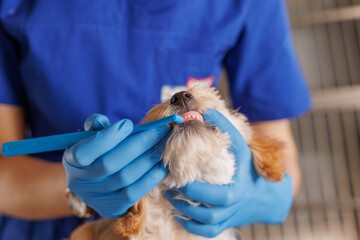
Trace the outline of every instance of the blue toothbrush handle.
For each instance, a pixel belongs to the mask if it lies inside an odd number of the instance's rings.
[[[95,131],[88,131],[90,132],[82,131],[84,132],[79,132],[63,134],[42,137],[26,139],[12,142],[7,142],[2,145],[2,154],[7,157],[12,156],[28,154],[60,150],[65,149],[77,142],[93,135],[97,132]]]
[[[83,132],[78,132],[56,135],[34,138],[27,139],[16,141],[11,142],[7,142],[2,145],[2,154],[7,157],[19,155],[30,154],[60,150],[66,149],[75,143],[79,141],[87,138],[95,134],[98,131],[81,131]],[[173,122],[181,124],[184,119],[180,116],[174,113],[173,115],[141,125],[134,127],[132,134],[150,129]]]

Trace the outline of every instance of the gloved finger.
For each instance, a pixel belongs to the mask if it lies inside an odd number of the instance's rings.
[[[125,120],[118,121],[118,122],[105,129],[99,131],[94,135],[75,144],[69,148],[65,150],[63,158],[66,162],[72,166],[79,167],[83,167],[88,166],[94,162],[98,158],[105,153],[111,150],[127,137],[129,136],[133,129],[133,123],[129,120]]]
[[[210,205],[218,207],[224,207],[232,205],[240,200],[240,196],[236,193],[238,192],[233,190],[233,184],[223,185],[215,185],[196,181],[187,184],[183,187],[174,189],[176,191],[182,194],[188,198]]]
[[[158,185],[165,176],[168,170],[169,169],[165,168],[162,162],[159,162],[150,170],[145,174],[137,181],[131,185],[124,189],[122,191],[125,196],[129,201],[134,203],[141,199],[143,197],[149,192],[157,185]]]
[[[203,115],[204,119],[213,125],[217,127],[223,132],[227,132],[230,136],[233,145],[232,150],[235,152],[245,154],[243,153],[251,154],[248,146],[244,138],[228,119],[218,111],[213,109],[209,109],[207,113]]]
[[[193,220],[185,220],[178,217],[174,217],[180,225],[187,231],[196,235],[198,235],[209,238],[213,238],[220,234],[224,229],[222,228],[220,224],[203,224],[197,221]]]
[[[152,148],[146,152],[130,163],[122,169],[115,173],[111,175],[104,178],[93,180],[82,180],[68,181],[68,189],[79,189],[80,187],[83,192],[102,194],[100,193],[105,193],[114,192],[134,183],[150,170],[156,164],[161,160],[161,155],[156,149]]]
[[[170,130],[168,126],[161,126],[154,129],[138,133],[127,138],[120,143],[115,147],[101,156],[89,166],[87,167],[85,172],[83,169],[77,170],[76,174],[77,178],[85,180],[92,180],[109,176],[120,170],[126,166],[151,148],[152,148],[164,138],[165,138]]]
[[[108,117],[104,115],[100,114],[93,114],[87,118],[84,124],[84,127],[85,131],[91,131],[100,130],[110,126],[110,123]]]
[[[134,203],[131,203],[127,201],[123,197],[123,195],[121,191],[117,191],[119,192],[112,192],[108,194],[100,194],[93,195],[89,194],[82,197],[82,201],[92,208],[97,210],[95,211],[103,217],[110,218],[114,218],[119,217],[125,213]]]
[[[109,194],[97,194],[83,199],[84,202],[91,207],[99,204],[100,202],[102,207],[107,209],[102,209],[96,208],[99,214],[105,217],[115,217],[119,216],[123,214],[135,203],[145,196],[149,192],[166,176],[167,170],[161,162],[157,164],[137,181],[131,185],[119,191],[114,192]]]
[[[234,204],[228,207],[208,207],[202,204],[198,206],[194,207],[185,201],[181,200],[174,199],[176,195],[173,191],[165,191],[164,195],[176,210],[197,221],[206,224],[217,224],[226,220],[232,216],[239,208],[239,204]]]

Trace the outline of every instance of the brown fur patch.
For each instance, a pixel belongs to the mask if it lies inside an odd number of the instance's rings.
[[[148,112],[142,122],[143,124],[146,123],[156,120],[172,115],[172,112],[168,111],[169,101],[168,101],[157,105]]]
[[[146,215],[145,206],[146,208],[146,197],[144,197],[133,205],[123,216],[115,221],[113,226],[114,232],[120,235],[127,237],[136,236],[140,234],[141,234],[145,225]]]
[[[257,171],[261,176],[269,180],[274,181],[282,181],[285,169],[283,162],[283,156],[282,152],[283,148],[283,144],[278,141],[265,137],[258,136],[257,134],[254,134],[250,143],[249,146],[252,152],[254,164]]]
[[[73,240],[104,240],[108,239],[115,240],[128,240],[129,238],[114,233],[113,229],[108,227],[110,226],[114,223],[115,219],[109,219],[103,218],[93,222],[88,222],[82,225],[75,230],[71,235],[70,239]]]

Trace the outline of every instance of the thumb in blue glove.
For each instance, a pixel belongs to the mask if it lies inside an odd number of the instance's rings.
[[[291,207],[293,196],[293,181],[289,174],[285,174],[283,180],[275,183],[267,181],[258,175],[252,162],[252,155],[250,149],[241,135],[238,131],[222,114],[215,110],[210,110],[209,113],[204,115],[204,119],[220,129],[223,132],[227,132],[230,136],[232,144],[231,150],[235,156],[236,160],[236,171],[233,178],[234,182],[227,185],[212,185],[201,182],[195,182],[188,184],[184,187],[174,190],[184,195],[188,198],[204,203],[196,207],[191,206],[185,201],[174,199],[177,194],[172,190],[165,192],[165,196],[175,209],[192,220],[187,220],[180,218],[176,218],[181,226],[191,233],[207,237],[215,237],[227,228],[255,223],[281,223],[286,217]]]
[[[125,213],[133,204],[139,200],[155,187],[165,176],[167,172],[162,163],[161,158],[161,151],[157,146],[159,142],[167,136],[169,129],[167,126],[163,126],[136,134],[130,136],[133,129],[133,123],[129,120],[122,120],[110,126],[107,116],[96,114],[89,117],[84,124],[86,130],[101,130],[93,136],[79,142],[65,150],[63,157],[63,164],[66,172],[68,188],[82,199],[81,200],[100,214],[105,217],[118,217]]]

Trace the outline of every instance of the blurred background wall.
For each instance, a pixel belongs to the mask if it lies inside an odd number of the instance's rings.
[[[242,228],[245,239],[300,239],[353,240],[360,239],[360,0],[287,0],[288,9],[291,21],[294,41],[300,62],[312,92],[314,103],[314,109],[300,119],[292,121],[292,127],[299,151],[299,159],[303,177],[301,190],[285,223],[279,226],[261,225],[259,224]],[[221,89],[226,91],[226,84],[222,84]]]

